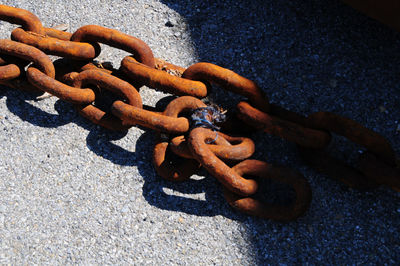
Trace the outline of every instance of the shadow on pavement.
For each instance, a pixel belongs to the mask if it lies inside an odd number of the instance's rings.
[[[161,0],[164,4],[176,11],[187,25],[198,56],[198,61],[210,62],[230,69],[258,83],[270,97],[271,101],[291,110],[306,114],[318,111],[331,111],[354,119],[387,137],[399,154],[400,144],[395,128],[400,112],[398,107],[400,87],[398,62],[400,62],[400,34],[362,15],[339,1],[285,1],[281,0],[267,1],[201,1]],[[399,194],[384,188],[365,193],[350,190],[339,184],[315,173],[298,159],[293,146],[261,134],[255,134],[256,147],[269,147],[265,149],[258,148],[255,157],[280,162],[300,171],[310,180],[313,191],[313,203],[305,216],[292,223],[282,224],[246,217],[233,212],[232,216],[242,218],[253,242],[255,255],[259,264],[317,262],[339,264],[371,262],[382,262],[393,263],[400,260],[400,247],[398,227],[400,223]],[[229,93],[219,92],[214,95],[216,103],[228,104],[238,101]],[[166,21],[171,30],[178,21]]]

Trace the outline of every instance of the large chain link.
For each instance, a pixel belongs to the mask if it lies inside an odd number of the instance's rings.
[[[245,124],[253,131],[260,130],[297,144],[303,157],[317,169],[354,188],[369,189],[384,185],[400,192],[400,171],[396,164],[395,154],[389,142],[384,137],[352,120],[327,112],[314,113],[306,117],[270,103],[256,83],[232,71],[210,63],[200,62],[186,69],[155,58],[149,46],[141,40],[118,31],[95,25],[82,26],[73,34],[44,27],[35,15],[23,9],[0,5],[0,19],[22,26],[12,31],[10,40],[0,40],[0,84],[15,88],[31,91],[47,92],[67,102],[72,103],[80,114],[94,123],[111,130],[127,130],[132,126],[138,125],[157,131],[158,138],[153,151],[153,163],[158,174],[169,181],[185,181],[203,167],[223,185],[225,198],[232,207],[251,215],[279,221],[289,221],[303,215],[310,205],[311,189],[307,180],[300,174],[286,167],[276,166],[257,160],[249,159],[256,150],[254,142],[248,137],[233,135],[232,129],[242,129]],[[357,167],[351,167],[328,155],[324,150],[331,141],[332,133],[339,134],[367,149],[361,156]],[[207,96],[211,84],[215,84],[224,89],[246,97],[248,101],[237,103],[237,117],[224,122],[224,112],[216,106],[208,106],[199,99]],[[289,205],[264,203],[255,195],[260,193],[261,187],[259,178],[265,178],[287,185],[293,189],[295,197]],[[170,102],[162,113],[143,109],[142,99],[137,89],[143,85],[179,96]],[[91,61],[101,53],[99,42],[133,54],[122,59],[120,69],[105,68]],[[101,90],[111,91],[114,97],[109,110],[103,111],[95,105],[105,97]],[[65,58],[52,62],[48,55],[55,55]]]

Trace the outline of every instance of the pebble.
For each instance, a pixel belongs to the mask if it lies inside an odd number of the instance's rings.
[[[337,87],[337,83],[338,83],[336,79],[331,79],[329,82],[330,87],[332,88],[336,88]]]

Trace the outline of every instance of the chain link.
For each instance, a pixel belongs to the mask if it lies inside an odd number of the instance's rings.
[[[369,189],[384,185],[400,192],[400,169],[395,165],[396,157],[390,144],[384,137],[352,120],[328,112],[317,112],[306,117],[271,103],[256,83],[230,70],[210,63],[200,62],[186,69],[155,58],[149,46],[141,40],[113,29],[95,25],[86,25],[71,33],[43,27],[42,23],[34,14],[22,9],[0,5],[0,19],[21,26],[11,32],[11,40],[0,40],[0,84],[24,90],[46,92],[74,105],[80,114],[91,121],[108,129],[124,131],[136,125],[155,130],[158,136],[153,151],[153,163],[157,173],[165,179],[172,181],[185,181],[203,167],[222,184],[226,200],[235,209],[254,216],[279,221],[288,221],[296,219],[305,213],[311,203],[311,189],[307,180],[299,173],[287,168],[248,158],[255,152],[256,146],[250,138],[232,135],[232,130],[252,132],[259,130],[285,139],[298,145],[302,157],[317,169],[328,173],[334,178],[354,188]],[[365,147],[367,151],[360,156],[357,167],[351,167],[328,155],[325,150],[331,141],[332,134],[337,134]],[[215,106],[208,106],[199,99],[207,96],[212,83],[224,89],[243,96],[249,101],[237,103],[237,117],[230,117],[224,122],[225,112]],[[295,199],[288,205],[271,204],[260,201],[256,196],[261,190],[259,178],[264,178],[288,185],[295,191]],[[143,85],[179,96],[168,104],[163,113],[144,109],[141,97],[137,89]],[[120,70],[93,61],[101,52],[99,42],[132,53],[122,60]],[[103,99],[102,89],[112,92],[113,98],[109,111],[104,111],[97,106]],[[48,55],[56,55],[64,58],[53,62]],[[231,168],[233,162],[238,163]]]
[[[169,93],[180,96],[185,95],[190,95],[195,97],[204,98],[207,94],[207,89],[204,83],[200,82],[175,76],[170,74],[165,71],[156,69],[140,63],[133,58],[128,56],[123,59],[121,63],[121,69],[127,76],[136,81],[151,88],[157,89]]]

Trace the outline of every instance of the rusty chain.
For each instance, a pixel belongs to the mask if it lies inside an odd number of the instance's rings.
[[[125,131],[136,124],[157,131],[158,138],[153,150],[153,163],[157,173],[165,179],[172,181],[185,181],[203,167],[222,184],[225,198],[231,206],[245,213],[267,219],[282,221],[294,220],[305,213],[311,203],[311,189],[309,183],[301,174],[286,167],[272,165],[258,160],[250,159],[256,148],[251,138],[235,135],[231,129],[243,127],[243,121],[252,131],[259,130],[297,144],[302,157],[315,168],[354,188],[363,189],[373,189],[382,184],[400,192],[400,170],[396,165],[395,153],[387,140],[377,133],[364,127],[355,121],[327,112],[320,112],[304,116],[270,103],[260,87],[254,82],[232,71],[210,63],[199,62],[186,69],[154,57],[150,48],[141,40],[118,31],[95,25],[86,25],[71,33],[44,27],[39,19],[29,11],[0,4],[0,19],[21,26],[12,31],[10,40],[0,40],[0,84],[13,88],[38,92],[47,92],[74,105],[79,114],[91,121],[110,130]],[[224,89],[246,97],[248,101],[237,103],[237,118],[225,120],[224,112],[216,106],[209,106],[199,99],[207,96],[211,84],[216,84]],[[338,134],[366,148],[366,152],[360,155],[357,167],[352,167],[332,157],[326,151],[333,134]],[[295,197],[289,205],[265,203],[255,195],[261,192],[260,178],[268,179],[285,184],[293,189]],[[170,102],[162,113],[144,109],[141,97],[137,89],[143,85],[179,96]],[[104,68],[93,61],[101,52],[99,42],[133,54],[122,59],[120,69]],[[100,88],[110,91],[115,97],[108,111],[100,110],[95,103],[103,98]],[[48,55],[54,55],[65,58],[52,62]]]

